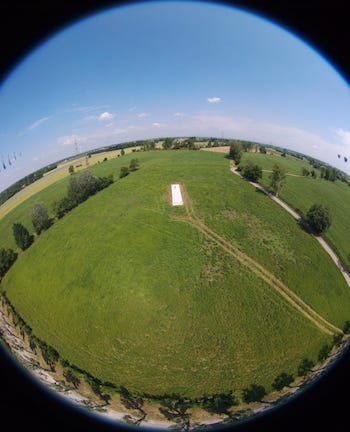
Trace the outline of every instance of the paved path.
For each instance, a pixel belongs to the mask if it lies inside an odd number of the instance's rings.
[[[342,265],[339,258],[324,239],[320,236],[310,233],[320,244],[325,251],[326,251],[338,268],[346,281],[350,288],[350,275]],[[298,221],[305,223],[300,215],[297,213],[289,206],[283,201],[279,198],[269,192],[265,189],[259,184],[254,182],[247,181],[252,185],[261,191],[270,198],[277,203],[282,207]],[[238,172],[236,167],[232,164],[229,169],[235,174],[242,178],[244,177]]]

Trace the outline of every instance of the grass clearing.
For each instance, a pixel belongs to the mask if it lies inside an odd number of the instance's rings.
[[[245,182],[230,172],[228,160],[220,153],[188,151],[155,152],[137,153],[140,169],[90,198],[50,228],[19,258],[2,283],[10,300],[37,335],[56,348],[64,358],[102,379],[135,390],[156,394],[176,392],[193,397],[211,393],[239,390],[253,383],[261,384],[270,390],[274,378],[283,371],[294,374],[301,359],[306,356],[316,361],[319,348],[331,339],[292,307],[270,286],[196,229],[178,220],[186,215],[186,208],[168,205],[169,184],[176,182],[185,186],[199,220],[272,272],[329,321],[338,326],[349,318],[350,292],[334,265],[317,243],[301,229],[289,215]],[[127,155],[95,166],[91,169],[98,175],[116,174],[134,155]],[[66,184],[63,180],[43,191],[40,199],[47,203],[64,195]],[[25,213],[24,202],[8,215],[9,219]]]

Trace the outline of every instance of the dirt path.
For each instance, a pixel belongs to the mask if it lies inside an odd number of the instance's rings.
[[[187,223],[197,229],[207,238],[215,243],[227,253],[232,256],[242,264],[247,267],[277,291],[290,304],[323,332],[331,335],[335,333],[342,333],[342,331],[320,315],[306,303],[302,299],[275,276],[262,266],[231,243],[204,224],[196,215],[191,201],[183,186],[182,189],[187,216],[184,218],[176,218]]]
[[[331,258],[338,268],[343,276],[350,289],[350,276],[346,269],[343,267],[339,258],[324,239],[320,236],[310,233],[320,244],[327,253]],[[299,222],[303,221],[302,217],[283,201],[279,198],[269,192],[258,183],[247,181],[252,185],[257,188],[287,211],[295,219]],[[236,167],[231,162],[230,170],[235,174],[242,178],[241,174],[238,172]]]
[[[299,175],[290,173],[286,173],[287,176],[298,177],[302,177],[302,175]],[[264,170],[266,169],[262,170],[264,172],[272,173],[272,170]]]

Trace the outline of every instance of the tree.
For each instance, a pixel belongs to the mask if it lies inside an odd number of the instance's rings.
[[[316,233],[316,234],[320,234],[326,231],[330,226],[332,221],[330,213],[329,208],[321,204],[313,204],[310,208],[307,214],[307,221],[309,225]]]
[[[243,389],[243,400],[247,403],[256,402],[261,401],[264,396],[266,396],[266,390],[263,386],[254,384],[253,383],[250,387]]]
[[[252,143],[247,141],[245,141],[241,143],[242,149],[244,152],[248,152],[251,151],[252,147]]]
[[[74,166],[72,165],[70,165],[68,169],[69,174],[73,174],[74,172]]]
[[[47,229],[50,225],[50,220],[48,214],[48,212],[43,202],[36,202],[33,207],[31,215],[32,219],[32,222],[35,232],[39,235],[42,231]]]
[[[314,366],[314,362],[307,358],[304,358],[300,363],[298,367],[297,374],[299,376],[305,376],[311,371]]]
[[[294,379],[293,375],[282,372],[281,374],[277,376],[272,384],[272,386],[275,390],[279,391],[283,389],[285,387],[290,385],[294,380]]]
[[[242,147],[240,142],[238,141],[232,141],[230,145],[229,157],[233,159],[236,165],[238,165],[240,162],[242,155]]]
[[[70,201],[68,197],[65,197],[60,200],[55,201],[52,206],[54,212],[58,218],[62,218],[65,214],[73,208],[72,202]]]
[[[119,177],[120,178],[126,177],[129,173],[129,171],[128,167],[123,166],[122,168],[121,166]]]
[[[326,344],[321,347],[321,348],[318,355],[318,360],[321,362],[325,360],[327,358],[331,351],[331,346],[327,344]]]
[[[238,404],[238,401],[232,391],[227,393],[216,394],[203,398],[202,407],[206,410],[211,413],[220,414],[229,414],[228,409],[233,406]]]
[[[173,143],[173,139],[171,138],[165,138],[165,140],[164,140],[162,145],[163,147],[163,149],[168,150],[166,149],[171,149]]]
[[[134,418],[129,415],[125,416],[124,419],[127,423],[136,425],[140,425],[142,421],[144,421],[147,416],[147,414],[143,409],[144,402],[142,398],[136,395],[132,395],[125,387],[120,387],[120,395],[121,403],[124,405],[126,409],[131,410],[136,410],[139,414],[139,418]]]
[[[0,277],[2,278],[10,268],[16,260],[17,258],[17,253],[16,253],[11,249],[7,249],[1,248],[0,251]]]
[[[138,169],[139,165],[139,163],[138,159],[131,159],[129,167],[129,171],[136,171]]]
[[[191,138],[187,139],[184,143],[185,147],[190,150],[194,150],[196,149],[195,144],[195,138]]]
[[[251,161],[248,161],[247,165],[243,166],[242,173],[244,177],[251,181],[256,182],[262,177],[262,169],[259,165],[255,164]]]
[[[75,389],[77,389],[80,383],[80,379],[76,376],[73,373],[70,369],[67,369],[63,371],[63,375],[64,377],[67,381],[68,382],[72,383]]]
[[[13,225],[13,233],[16,244],[20,249],[25,250],[33,243],[33,236],[29,234],[29,231],[20,223],[16,223],[14,224]]]
[[[333,335],[333,345],[337,347],[339,347],[340,346],[342,342],[343,336],[341,333],[337,333]]]
[[[324,179],[330,181],[334,182],[336,180],[337,176],[337,172],[335,168],[327,167],[323,170],[324,178]]]
[[[302,176],[307,176],[311,173],[310,172],[306,167],[302,167],[301,172]]]
[[[123,155],[124,157],[125,153],[124,148],[123,150],[122,148],[120,153],[122,157]]]
[[[69,182],[68,189],[68,199],[72,205],[72,207],[76,206],[87,199],[90,196],[94,194],[98,191],[100,187],[100,183],[99,178],[93,175],[89,169],[86,169],[77,176],[71,177]]]
[[[270,187],[271,191],[276,195],[277,198],[279,192],[285,181],[286,176],[284,171],[279,165],[275,164],[273,167],[272,172],[269,177],[271,181],[270,183]]]
[[[175,422],[179,424],[182,430],[187,431],[190,429],[190,415],[187,411],[190,407],[190,402],[186,400],[182,397],[176,394],[164,398],[161,403],[162,407],[158,409],[164,416],[167,420]]]
[[[264,145],[260,145],[259,148],[259,152],[265,154],[267,153],[266,147]]]
[[[350,332],[350,320],[346,320],[343,327],[343,331],[345,334],[349,334]]]

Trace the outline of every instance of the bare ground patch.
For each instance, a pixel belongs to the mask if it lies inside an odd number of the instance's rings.
[[[229,152],[229,146],[221,146],[217,147],[210,147],[202,148],[199,150],[208,151],[221,153],[225,153],[228,154]]]

